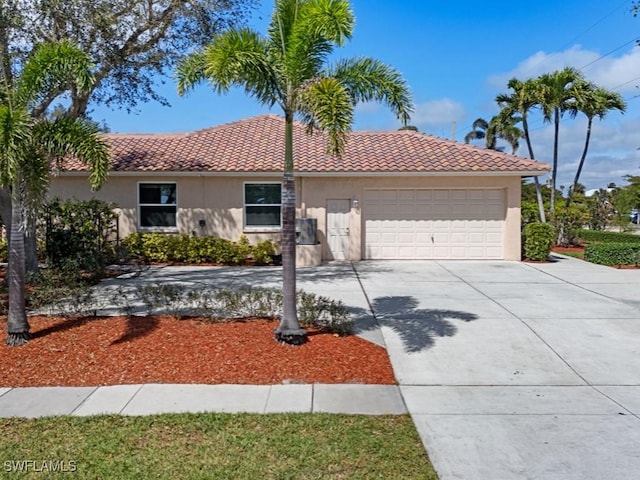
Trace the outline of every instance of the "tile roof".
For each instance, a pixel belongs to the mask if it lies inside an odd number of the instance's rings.
[[[426,173],[430,172],[455,173],[547,173],[550,165],[507,154],[464,144],[409,130],[393,131],[355,131],[350,134],[343,157],[337,158],[326,153],[325,135],[317,132],[309,136],[303,123],[294,124],[294,157],[296,173],[371,173]],[[194,132],[178,134],[104,134],[111,147],[113,172],[205,172],[254,173],[281,172],[284,154],[284,119],[276,115],[263,115]],[[64,164],[65,171],[81,171],[86,169],[78,160],[71,159]]]

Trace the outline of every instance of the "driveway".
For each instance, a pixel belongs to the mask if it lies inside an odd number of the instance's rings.
[[[640,270],[617,270],[560,256],[552,264],[488,261],[372,261],[298,269],[298,287],[344,301],[351,309],[360,335],[387,347],[403,398],[441,480],[548,480],[626,480],[637,477],[640,467]],[[153,268],[135,281],[140,282],[170,281],[192,286],[281,285],[280,268],[182,268]]]
[[[435,261],[427,262],[363,262],[354,265],[381,329],[404,398],[431,459],[442,480],[586,479],[628,480],[640,471],[640,270],[617,270],[562,257],[552,264],[532,264],[513,262]]]

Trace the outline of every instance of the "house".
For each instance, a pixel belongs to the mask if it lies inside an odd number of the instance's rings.
[[[321,132],[308,135],[303,123],[294,125],[294,151],[298,218],[316,218],[318,246],[301,247],[301,263],[316,263],[320,260],[403,259],[520,259],[520,190],[522,177],[544,175],[549,169],[548,165],[507,154],[458,143],[410,130],[351,132],[342,159],[327,154],[325,138]],[[284,119],[276,115],[263,115],[199,131],[177,134],[105,134],[112,151],[112,165],[109,182],[96,194],[89,191],[86,169],[77,161],[70,160],[52,182],[51,195],[84,199],[94,197],[119,204],[121,235],[142,231],[210,235],[236,240],[243,234],[253,241],[269,238],[279,241],[281,224],[281,182],[284,151]]]

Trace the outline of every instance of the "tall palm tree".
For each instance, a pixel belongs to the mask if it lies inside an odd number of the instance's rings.
[[[544,116],[545,122],[553,122],[554,126],[554,136],[553,159],[551,178],[551,188],[550,209],[552,216],[555,210],[555,201],[556,183],[558,167],[558,156],[559,134],[560,119],[563,113],[571,109],[579,92],[577,90],[583,87],[585,83],[581,73],[577,70],[571,67],[565,67],[564,69],[548,74],[542,74],[536,81],[536,95]]]
[[[530,79],[523,82],[513,77],[508,83],[508,88],[514,91],[510,94],[501,94],[496,97],[496,101],[501,109],[500,115],[504,115],[511,118],[519,117],[522,124],[522,130],[527,146],[530,159],[535,160],[535,157],[530,136],[528,122],[528,112],[537,105],[536,94],[536,86],[535,81]],[[540,221],[545,224],[546,220],[543,200],[538,177],[534,176]]]
[[[49,177],[49,169],[51,161],[59,161],[67,155],[73,155],[90,166],[90,182],[93,188],[97,188],[105,181],[108,170],[108,152],[106,144],[99,139],[93,126],[82,120],[62,117],[51,122],[32,110],[42,96],[56,95],[73,88],[80,90],[88,88],[92,82],[89,57],[67,42],[41,45],[26,62],[21,72],[9,80],[6,74],[0,74],[0,184],[10,189],[12,209],[12,228],[10,233],[8,278],[9,282],[9,305],[7,323],[7,345],[14,346],[24,344],[31,338],[29,333],[30,327],[26,316],[25,291],[24,206],[29,203],[29,212],[42,203]]]
[[[567,196],[565,206],[568,208],[571,202],[573,193],[577,191],[578,184],[583,167],[586,159],[591,137],[593,120],[597,117],[603,119],[610,110],[617,110],[624,113],[626,109],[626,104],[620,94],[598,87],[588,82],[579,89],[579,93],[576,97],[576,101],[571,110],[571,114],[583,113],[588,118],[584,149],[571,187]]]
[[[284,145],[284,175],[282,191],[282,246],[284,311],[280,324],[275,332],[275,340],[297,345],[305,341],[306,332],[299,327],[296,308],[295,245],[295,201],[293,139],[293,123],[295,115],[307,124],[309,133],[316,128],[328,133],[328,150],[338,156],[342,154],[353,120],[354,110],[356,103],[374,100],[385,102],[405,125],[412,110],[411,96],[400,73],[375,59],[363,58],[343,60],[330,67],[326,67],[327,60],[335,48],[351,38],[354,25],[354,16],[347,0],[276,0],[266,37],[247,28],[231,30],[214,37],[212,43],[203,50],[192,55],[180,64],[177,71],[178,91],[181,95],[200,82],[208,81],[217,93],[226,93],[231,86],[241,86],[261,103],[272,106],[277,104],[283,111],[285,120]]]

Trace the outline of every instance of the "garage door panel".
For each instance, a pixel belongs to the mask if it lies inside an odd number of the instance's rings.
[[[506,212],[504,201],[504,190],[491,190],[471,189],[465,190],[407,189],[402,190],[368,190],[364,192],[363,213],[365,224],[365,256],[372,259],[395,258],[409,259],[430,258],[488,258],[503,259],[503,231]]]

